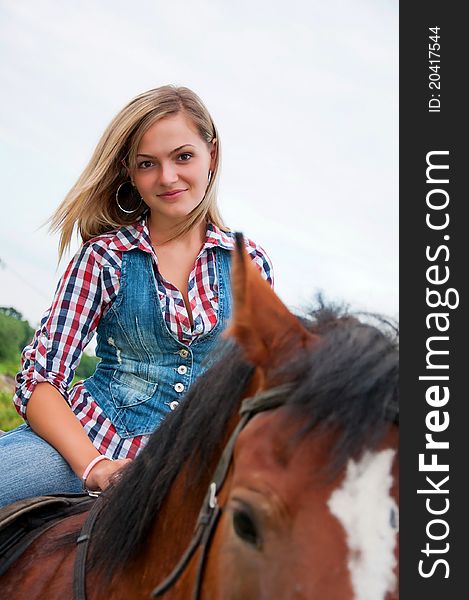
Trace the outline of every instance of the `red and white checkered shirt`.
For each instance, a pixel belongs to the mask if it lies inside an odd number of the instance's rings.
[[[218,246],[230,250],[234,249],[234,234],[224,232],[212,224],[207,225],[206,240],[197,257],[188,282],[188,294],[193,320],[192,329],[182,293],[159,273],[157,257],[152,246],[146,221],[144,218],[140,223],[98,236],[84,244],[69,264],[58,284],[52,305],[45,313],[31,343],[22,352],[22,370],[17,376],[17,385],[14,400],[17,411],[26,419],[26,405],[36,385],[41,382],[49,382],[64,396],[99,452],[111,458],[134,458],[139,450],[147,443],[148,435],[125,439],[118,435],[113,425],[80,381],[69,389],[84,349],[93,337],[101,317],[106,313],[118,293],[123,252],[138,248],[152,255],[161,308],[167,327],[182,343],[189,344],[197,337],[212,330],[216,323],[218,311],[218,290],[214,248]],[[264,250],[246,238],[247,251],[265,279],[273,285],[272,265]]]

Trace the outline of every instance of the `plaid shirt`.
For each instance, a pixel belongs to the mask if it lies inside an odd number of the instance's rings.
[[[157,257],[152,247],[146,220],[144,218],[139,224],[101,235],[85,243],[70,263],[58,284],[51,307],[45,313],[31,343],[22,352],[22,370],[16,377],[17,384],[14,402],[18,413],[26,420],[26,405],[37,383],[47,382],[53,385],[66,399],[96,448],[110,458],[133,458],[148,440],[148,435],[124,439],[117,434],[113,425],[85,388],[81,380],[69,389],[83,351],[93,336],[100,320],[110,307],[118,292],[123,252],[137,248],[152,255],[161,308],[167,327],[182,343],[189,344],[197,337],[212,330],[216,323],[218,311],[218,290],[214,248],[218,246],[230,250],[234,249],[234,236],[231,232],[225,233],[212,224],[207,225],[206,240],[197,257],[188,282],[188,294],[193,320],[192,329],[182,293],[159,273]],[[273,285],[272,266],[265,252],[250,240],[245,239],[247,251],[265,279]]]

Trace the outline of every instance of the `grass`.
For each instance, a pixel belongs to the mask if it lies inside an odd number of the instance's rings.
[[[7,360],[0,361],[0,374],[7,375],[12,376],[10,377],[15,377],[17,373],[20,369],[20,359],[19,359],[5,361]]]
[[[10,390],[9,387],[0,385],[0,430],[8,431],[25,422],[24,421],[17,412],[12,401],[14,391],[13,386]],[[14,377],[19,369],[18,365],[16,363],[10,363],[0,362],[0,375],[6,375]],[[74,377],[73,384],[81,378]]]
[[[18,415],[12,401],[14,390],[14,379],[21,367],[20,355],[18,351],[18,356],[15,358],[0,360],[0,376],[8,376],[6,377],[0,377],[0,430],[7,431],[24,422],[22,418]],[[84,355],[71,385],[73,385],[78,381],[91,375],[95,368],[97,361],[96,357]],[[12,378],[10,381],[8,377]]]
[[[13,405],[12,398],[13,394],[11,392],[4,390],[0,390],[0,429],[7,431],[12,429],[24,422],[22,418],[18,414],[15,409]]]
[[[14,407],[12,400],[14,392],[13,387],[10,390],[10,386],[2,385],[0,387],[0,429],[6,431],[10,430],[23,423],[23,419],[19,416]],[[14,378],[20,367],[20,362],[19,357],[15,360],[3,361],[0,362],[0,374]]]

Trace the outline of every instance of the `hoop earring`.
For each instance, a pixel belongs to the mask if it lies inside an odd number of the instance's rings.
[[[210,184],[212,176],[212,172],[213,171],[209,170],[208,175],[208,183]]]
[[[140,201],[137,207],[130,210],[123,208],[119,201],[119,193],[122,187],[130,183],[132,187],[132,189],[129,195],[135,199],[135,188],[130,180],[127,180],[119,185],[116,191],[115,197],[117,206],[123,213],[128,214],[132,214],[138,211],[142,207],[143,199],[140,195],[139,199]]]

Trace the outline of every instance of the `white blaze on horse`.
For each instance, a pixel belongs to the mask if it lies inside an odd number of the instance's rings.
[[[260,276],[245,254],[239,237],[233,268],[234,315],[228,333],[230,340],[219,352],[217,361],[192,387],[181,406],[170,415],[115,485],[98,499],[92,509],[85,503],[82,511],[60,520],[37,538],[19,557],[6,550],[0,560],[9,567],[0,579],[2,597],[14,599],[145,599],[156,597],[179,599],[242,600],[392,600],[398,598],[398,349],[394,334],[323,307],[308,320],[300,320],[291,314]]]

